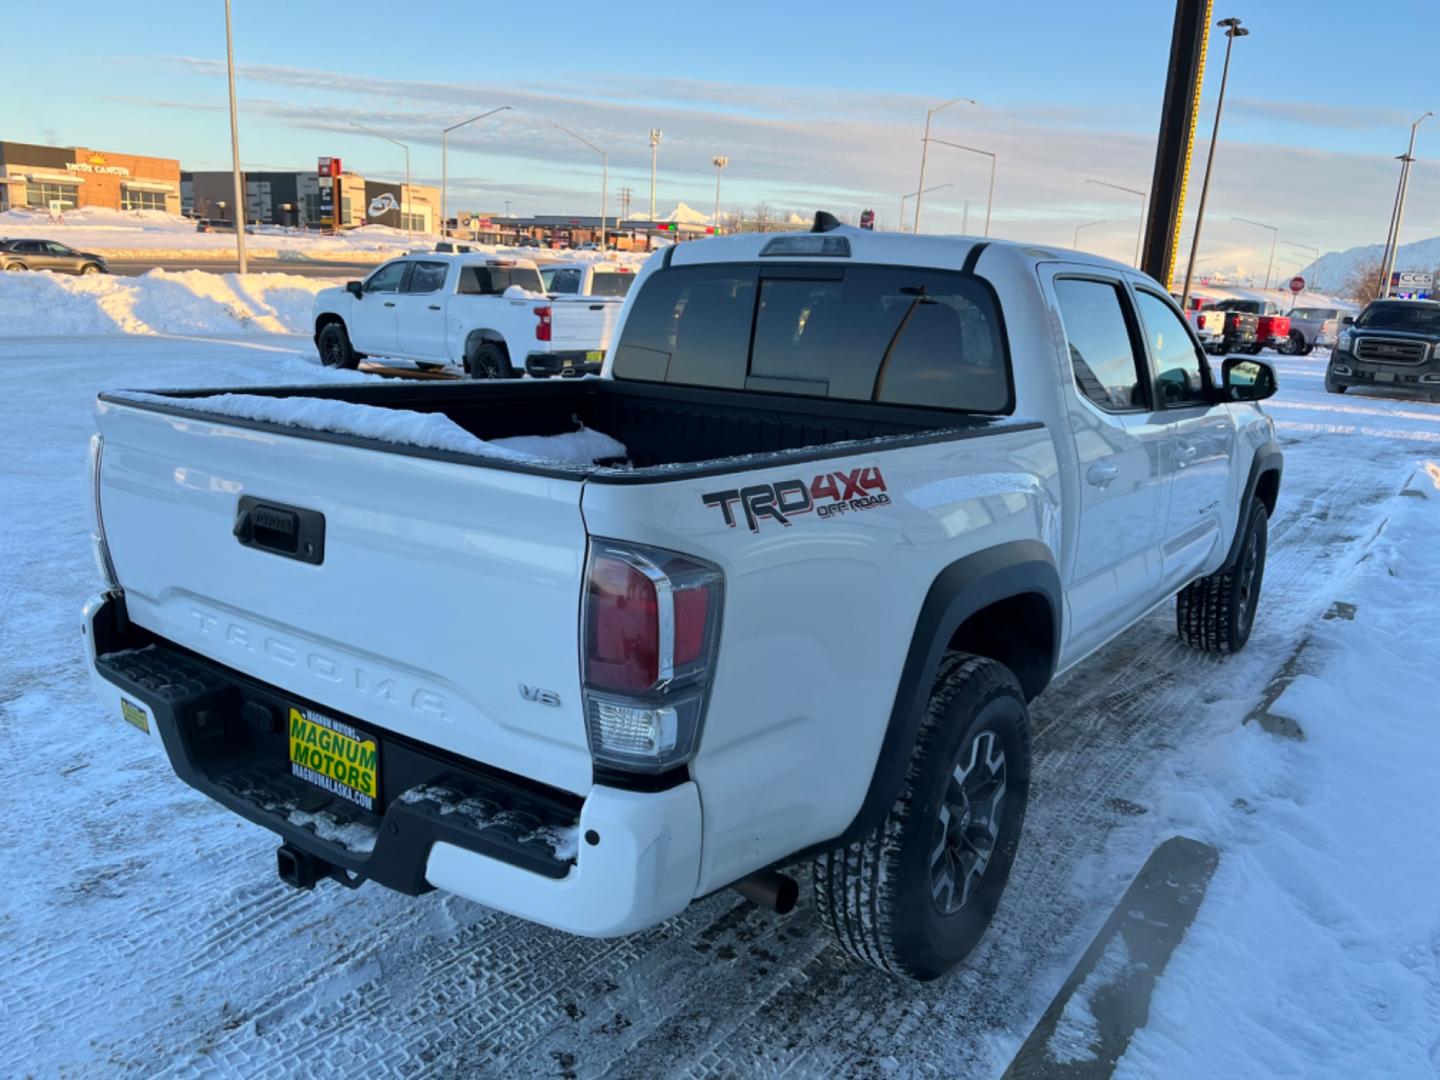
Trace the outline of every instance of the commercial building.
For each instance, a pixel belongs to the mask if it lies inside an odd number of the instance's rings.
[[[370,180],[356,173],[344,172],[339,177],[342,228],[350,228],[368,224],[379,224],[401,229],[406,227],[405,213],[412,232],[427,234],[438,231],[439,211],[439,189],[430,186],[393,184]],[[314,170],[291,172],[244,172],[242,178],[245,188],[245,218],[246,222],[315,228],[329,224],[328,215],[322,211],[320,178]],[[183,211],[196,217],[233,222],[231,207],[234,201],[233,174],[229,171],[197,171],[182,173]]]
[[[27,208],[57,212],[89,207],[102,207],[117,210],[159,210],[180,213],[180,168],[178,160],[75,147],[56,147],[0,141],[0,210]]]

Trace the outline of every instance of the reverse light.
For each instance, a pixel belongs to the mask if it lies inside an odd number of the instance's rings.
[[[536,340],[548,342],[552,340],[552,308],[548,306],[539,306],[532,310],[538,321],[535,330]]]
[[[711,564],[661,549],[594,539],[588,557],[582,620],[582,669],[587,730],[593,760],[635,771],[660,772],[688,761],[697,749],[718,640],[723,584],[722,572]]]

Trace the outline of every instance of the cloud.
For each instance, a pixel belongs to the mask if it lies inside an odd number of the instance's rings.
[[[1316,127],[1368,132],[1387,127],[1403,131],[1415,118],[1404,110],[1367,107],[1347,107],[1308,102],[1236,98],[1230,107],[1236,114],[1253,119]]]

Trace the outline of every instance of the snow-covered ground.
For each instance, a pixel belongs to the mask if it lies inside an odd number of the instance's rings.
[[[1176,832],[1217,844],[1222,857],[1207,899],[1157,988],[1149,1019],[1119,1067],[1126,1076],[1431,1075],[1440,1067],[1440,706],[1440,675],[1428,656],[1440,636],[1440,404],[1322,391],[1323,357],[1277,358],[1283,393],[1269,405],[1288,457],[1255,635],[1245,653],[1223,660],[1190,652],[1175,639],[1168,605],[1052,687],[1035,704],[1035,793],[1010,888],[981,947],[953,977],[917,989],[847,963],[827,943],[808,900],[782,920],[724,892],[655,929],[618,942],[574,939],[439,893],[411,900],[379,889],[292,891],[274,876],[274,839],[182,785],[144,739],[91,701],[77,627],[80,605],[99,586],[87,542],[85,461],[92,398],[100,388],[262,384],[365,377],[324,371],[303,336],[176,337],[108,335],[0,339],[0,611],[0,788],[8,826],[0,843],[0,1029],[11,1074],[280,1076],[299,1071],[436,1076],[993,1076],[1003,1068],[1150,851]],[[1298,721],[1308,737],[1295,743],[1243,722],[1282,668],[1295,679],[1270,709]],[[1324,618],[1336,600],[1355,605],[1352,618]]]

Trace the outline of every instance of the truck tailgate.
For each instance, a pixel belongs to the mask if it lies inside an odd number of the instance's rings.
[[[581,482],[449,462],[181,417],[103,401],[96,407],[103,443],[100,503],[111,555],[133,621],[165,638],[277,687],[373,726],[381,735],[392,732],[574,792],[588,792],[592,777],[579,694],[578,624],[586,535],[580,511]],[[240,542],[234,532],[244,496],[322,514],[324,558],[317,565]]]
[[[556,351],[576,349],[607,349],[624,302],[617,298],[570,297],[556,299],[553,304],[552,344]]]

